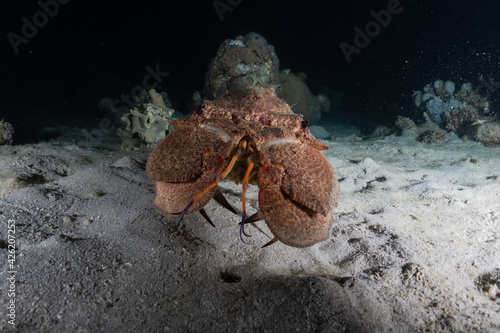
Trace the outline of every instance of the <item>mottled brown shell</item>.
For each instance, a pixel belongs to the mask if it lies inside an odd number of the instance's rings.
[[[185,182],[200,176],[204,172],[220,173],[223,165],[216,157],[219,156],[229,156],[231,148],[230,144],[218,135],[212,131],[202,127],[184,127],[175,130],[171,133],[161,142],[157,146],[148,158],[147,167],[147,174],[151,180],[166,182]]]
[[[214,101],[206,101],[201,109],[189,117],[171,122],[177,128],[156,147],[149,157],[146,170],[148,176],[156,182],[153,206],[167,216],[173,217],[173,212],[186,211],[190,213],[201,209],[214,194],[216,187],[212,188],[193,202],[194,198],[212,184],[216,185],[225,169],[227,174],[226,178],[241,183],[248,167],[256,168],[248,182],[258,184],[260,213],[277,239],[290,246],[305,247],[328,239],[333,221],[332,209],[337,205],[339,186],[332,167],[320,150],[329,149],[326,145],[313,137],[301,115],[294,114],[286,103],[276,97],[274,90],[256,87],[235,92],[221,97]],[[228,167],[230,159],[236,155],[234,167]]]

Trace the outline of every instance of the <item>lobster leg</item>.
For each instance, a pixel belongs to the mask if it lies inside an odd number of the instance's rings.
[[[279,240],[277,239],[279,238],[275,237],[267,243],[260,248],[264,248],[269,246],[273,244]]]
[[[199,211],[200,213],[205,219],[212,227],[216,227],[215,226],[208,215],[204,209],[205,208],[201,208]]]
[[[171,215],[181,215],[181,217],[178,223],[178,225],[180,224],[182,220],[185,215],[189,210],[193,204],[194,204],[208,192],[215,188],[221,180],[223,180],[229,173],[232,169],[235,163],[238,156],[234,155],[231,160],[229,164],[223,172],[218,176],[216,180],[207,187],[204,190],[191,200],[191,201],[182,211],[173,213],[168,213]]]
[[[254,223],[261,220],[264,220],[265,218],[261,211],[260,210],[245,220],[245,223]]]
[[[234,209],[224,196],[220,190],[221,189],[217,189],[214,194],[213,197],[214,200],[220,204],[225,208],[232,212],[232,213],[237,214],[236,210]]]
[[[246,210],[245,197],[246,191],[248,188],[249,177],[253,167],[255,163],[253,159],[253,158],[249,161],[246,173],[243,181],[242,196],[242,221],[240,224],[240,238],[244,243],[242,236],[243,235],[250,237],[250,235],[246,234],[244,230],[244,225],[246,222]]]

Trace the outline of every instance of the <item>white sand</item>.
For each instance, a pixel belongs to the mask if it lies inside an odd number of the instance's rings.
[[[206,209],[217,227],[212,227],[198,214],[188,215],[178,229],[152,208],[153,186],[144,173],[146,153],[128,153],[49,143],[0,148],[0,240],[4,241],[0,247],[0,330],[9,328],[6,305],[13,298],[8,296],[7,220],[16,222],[16,324],[19,331],[84,332],[104,331],[179,332],[289,332],[293,331],[402,332],[416,331],[495,332],[500,330],[500,294],[496,294],[494,284],[500,285],[500,149],[454,140],[443,144],[427,145],[392,136],[363,142],[324,141],[333,148],[326,153],[341,181],[341,199],[335,211],[336,220],[330,240],[306,249],[296,249],[278,243],[261,250],[271,235],[264,222],[246,228],[252,237],[241,243],[238,230],[240,218],[211,201]],[[223,182],[222,190],[234,206],[240,209],[240,186]],[[247,196],[250,215],[258,208],[256,187],[252,187]]]

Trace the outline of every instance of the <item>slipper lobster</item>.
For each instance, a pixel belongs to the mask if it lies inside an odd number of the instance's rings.
[[[185,215],[198,211],[213,225],[203,207],[213,198],[227,208],[236,213],[217,186],[222,179],[229,180],[242,185],[242,219],[240,225],[240,237],[249,236],[245,231],[245,224],[252,223],[263,219],[274,236],[264,247],[278,241],[293,247],[307,247],[329,238],[333,220],[333,208],[337,206],[339,194],[339,184],[331,165],[320,151],[329,149],[327,145],[316,139],[308,130],[308,123],[301,115],[295,114],[285,102],[277,98],[273,88],[253,87],[224,95],[213,101],[205,101],[201,108],[187,118],[171,121],[175,129],[157,145],[148,158],[146,169],[147,176],[155,182],[155,195],[152,206],[169,218],[179,218],[179,224]],[[256,184],[259,188],[258,200],[260,209],[252,216],[246,217],[245,193],[249,184]]]

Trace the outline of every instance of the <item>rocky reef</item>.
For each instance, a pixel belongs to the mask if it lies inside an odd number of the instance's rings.
[[[458,91],[456,91],[454,82],[450,81],[437,80],[432,84],[428,84],[421,90],[413,92],[414,101],[416,106],[425,110],[431,120],[437,124],[442,125],[448,130],[456,133],[460,135],[465,133],[465,128],[481,118],[490,114],[490,102],[488,96],[483,96],[474,90],[470,82],[463,83]]]
[[[10,123],[6,122],[2,119],[1,121],[0,119],[0,145],[12,145],[13,143],[14,129],[12,125]]]
[[[330,103],[328,99],[325,95],[319,94],[315,96],[310,91],[307,85],[304,81],[304,76],[297,75],[292,73],[288,70],[281,71],[279,76],[280,86],[277,92],[278,97],[284,100],[292,109],[295,113],[302,114],[306,120],[307,120],[312,124],[317,123],[321,117],[322,113],[327,113],[330,109]]]
[[[400,116],[397,117],[396,125],[399,129],[399,135],[406,137],[414,138],[418,141],[429,144],[433,143],[437,143],[445,141],[448,137],[447,132],[441,128],[430,119],[428,115],[424,111],[425,122],[417,126],[413,120],[409,118]]]
[[[287,69],[279,72],[279,61],[273,46],[268,44],[264,37],[254,32],[250,32],[246,35],[226,40],[219,46],[217,53],[210,63],[206,76],[203,93],[195,92],[193,96],[193,107],[201,106],[203,99],[213,100],[221,96],[234,91],[257,86],[276,89],[277,95],[289,105],[295,113],[302,114],[311,124],[317,123],[323,113],[327,113],[330,109],[330,102],[327,96],[321,94],[313,95],[305,82],[306,77],[304,73],[293,74]]]
[[[472,133],[471,137],[476,141],[480,142],[484,145],[490,147],[500,147],[500,123],[496,122],[486,123],[480,123],[472,127],[470,132]]]
[[[413,127],[413,132],[421,141],[430,143],[443,141],[446,136],[444,131],[451,132],[465,139],[471,139],[482,143],[487,146],[500,146],[500,124],[496,121],[498,117],[492,110],[489,95],[480,94],[478,88],[474,89],[472,83],[468,82],[462,83],[457,92],[455,83],[451,81],[435,80],[432,84],[428,84],[421,90],[413,91],[414,105],[425,113],[426,124],[432,123],[436,124],[427,129],[425,134],[415,126],[411,126],[408,118],[400,117],[395,125],[401,129],[401,135],[409,136],[409,129]]]
[[[138,106],[130,110],[130,112],[122,116],[122,121],[126,123],[126,129],[117,129],[117,133],[123,141],[121,148],[123,150],[147,150],[151,149],[167,135],[169,130],[170,122],[174,113],[174,109],[167,107],[163,97],[168,98],[166,94],[161,95],[152,89],[146,93],[145,91],[137,97]]]
[[[251,32],[244,36],[239,36],[234,39],[225,40],[219,47],[216,55],[211,61],[207,75],[205,85],[205,92],[208,99],[213,100],[220,96],[230,92],[254,86],[269,87],[277,87],[279,83],[279,61],[273,46],[268,44],[264,37],[254,32]]]

